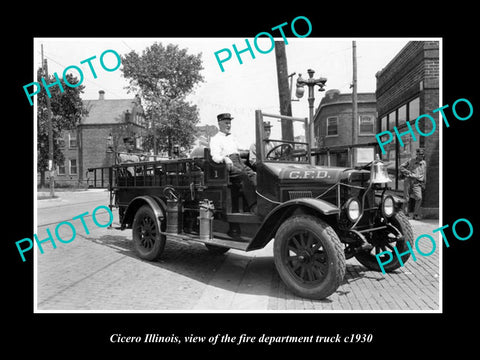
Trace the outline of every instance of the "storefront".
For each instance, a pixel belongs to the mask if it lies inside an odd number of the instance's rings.
[[[408,130],[407,122],[413,125],[417,117],[423,114],[430,114],[438,124],[438,113],[432,112],[439,107],[439,41],[414,41],[408,43],[390,62],[387,66],[376,74],[377,80],[377,89],[376,93],[378,118],[378,132],[387,131],[394,131],[395,126],[401,135]],[[399,173],[399,166],[409,159],[415,157],[417,148],[423,148],[425,152],[425,160],[427,164],[427,177],[426,188],[423,195],[422,212],[425,217],[438,217],[439,199],[439,132],[438,130],[428,137],[418,136],[414,140],[411,134],[406,134],[401,137],[403,144],[402,147],[395,135],[392,142],[385,146],[386,152],[382,155],[382,159],[388,162],[389,172],[393,180],[392,187],[401,192],[405,191],[404,182]],[[423,133],[430,133],[432,123],[423,121],[418,123]]]

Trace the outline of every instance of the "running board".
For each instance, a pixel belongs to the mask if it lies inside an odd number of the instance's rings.
[[[165,235],[167,240],[172,241],[183,242],[187,242],[187,243],[191,241],[206,244],[219,246],[239,250],[246,251],[249,245],[250,245],[251,238],[239,237],[233,238],[225,234],[213,232],[213,238],[208,240],[203,240],[199,238],[199,236],[184,233],[180,234],[176,234],[161,232],[162,235]]]
[[[250,213],[227,213],[226,217],[226,221],[230,223],[246,223],[261,224],[262,222],[261,218],[258,216],[254,214]]]

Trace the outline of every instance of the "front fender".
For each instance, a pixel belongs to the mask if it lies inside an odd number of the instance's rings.
[[[140,207],[146,204],[150,206],[154,213],[157,220],[161,223],[165,218],[166,205],[161,199],[155,196],[138,196],[131,201],[128,206],[122,219],[121,226],[122,229],[129,227],[132,225],[135,214]]]
[[[313,214],[322,218],[327,218],[336,215],[340,213],[340,209],[332,203],[323,200],[312,198],[300,198],[287,201],[274,208],[266,217],[246,250],[246,251],[261,249],[274,237],[277,230],[284,220],[289,217],[294,213],[298,213]]]

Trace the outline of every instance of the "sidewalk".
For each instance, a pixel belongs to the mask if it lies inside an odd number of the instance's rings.
[[[49,192],[41,191],[43,192],[37,192],[35,199],[37,205],[37,209],[46,208],[53,206],[57,204],[72,204],[93,201],[105,197],[106,205],[108,205],[109,198],[109,194],[108,190],[104,189],[89,189],[85,190],[63,191],[54,191],[55,198],[51,198]]]
[[[54,199],[60,197],[71,197],[77,194],[93,193],[98,192],[105,192],[109,191],[107,189],[99,188],[92,188],[90,189],[76,189],[72,190],[56,189],[54,191]],[[50,198],[50,192],[48,189],[47,191],[43,190],[41,191],[37,190],[36,193],[37,198],[42,197],[41,201],[42,200],[52,200],[52,198]]]

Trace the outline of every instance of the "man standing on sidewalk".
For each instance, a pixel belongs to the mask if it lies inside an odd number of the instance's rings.
[[[416,157],[406,161],[400,166],[400,170],[405,176],[409,180],[408,183],[409,183],[408,194],[409,198],[413,199],[415,204],[414,207],[413,219],[420,219],[420,208],[422,201],[422,192],[425,188],[426,180],[426,163],[424,159],[424,149],[419,147],[416,151]],[[407,213],[408,211],[408,205],[407,207]]]

